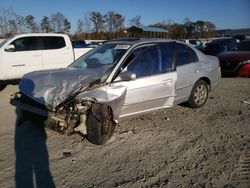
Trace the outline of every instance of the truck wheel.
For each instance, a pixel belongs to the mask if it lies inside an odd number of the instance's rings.
[[[113,115],[112,110],[108,105],[104,104],[97,103],[93,103],[87,118],[87,138],[90,142],[94,144],[101,145],[105,144],[111,137],[113,135],[116,124],[113,119]]]
[[[5,82],[0,80],[0,91],[2,91],[7,85]]]
[[[205,104],[207,100],[208,96],[208,86],[206,82],[202,80],[198,80],[195,84],[192,90],[188,100],[187,103],[191,108],[199,108]]]

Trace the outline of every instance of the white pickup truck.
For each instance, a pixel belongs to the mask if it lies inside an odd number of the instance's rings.
[[[29,72],[40,70],[46,70],[50,69],[65,68],[70,64],[92,48],[83,48],[73,49],[69,36],[64,34],[46,33],[33,33],[31,34],[21,34],[13,36],[5,40],[0,43],[0,91],[7,85],[9,81],[14,80],[18,80],[25,74]]]

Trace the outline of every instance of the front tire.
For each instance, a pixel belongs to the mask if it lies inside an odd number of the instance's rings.
[[[97,103],[93,103],[93,104],[87,118],[87,140],[93,144],[102,145],[106,143],[111,137],[113,135],[116,124],[113,119],[113,115],[112,110],[108,105],[104,104]]]
[[[198,80],[195,84],[192,90],[188,100],[187,103],[191,108],[199,108],[203,106],[206,102],[208,97],[208,87],[207,83],[203,80]]]

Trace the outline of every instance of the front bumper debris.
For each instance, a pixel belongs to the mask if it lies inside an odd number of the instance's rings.
[[[48,110],[45,106],[38,104],[36,103],[38,102],[34,102],[24,97],[23,96],[21,93],[17,92],[12,95],[10,100],[10,104],[22,110],[30,112],[35,114],[41,116],[53,119],[54,120],[62,122],[64,122],[66,121],[62,118],[64,117],[57,117],[59,116],[55,112]]]

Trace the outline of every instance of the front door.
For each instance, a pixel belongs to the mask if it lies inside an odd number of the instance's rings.
[[[15,50],[12,52],[8,52],[4,51],[3,56],[3,60],[4,62],[8,62],[10,68],[6,74],[8,78],[6,79],[13,79],[20,78],[25,74],[32,71],[41,70],[43,69],[42,62],[42,52],[40,48],[39,41],[37,37],[24,37],[17,39],[10,43],[15,46]]]
[[[173,106],[174,99],[175,93],[175,83],[177,78],[177,74],[175,70],[173,65],[174,43],[162,43],[156,45],[150,46],[146,48],[137,48],[132,55],[135,56],[132,61],[128,63],[128,64],[123,71],[128,71],[136,74],[136,79],[129,81],[120,81],[113,83],[116,85],[125,85],[127,88],[127,92],[122,110],[120,116],[120,118],[137,114],[151,111],[167,107]]]

